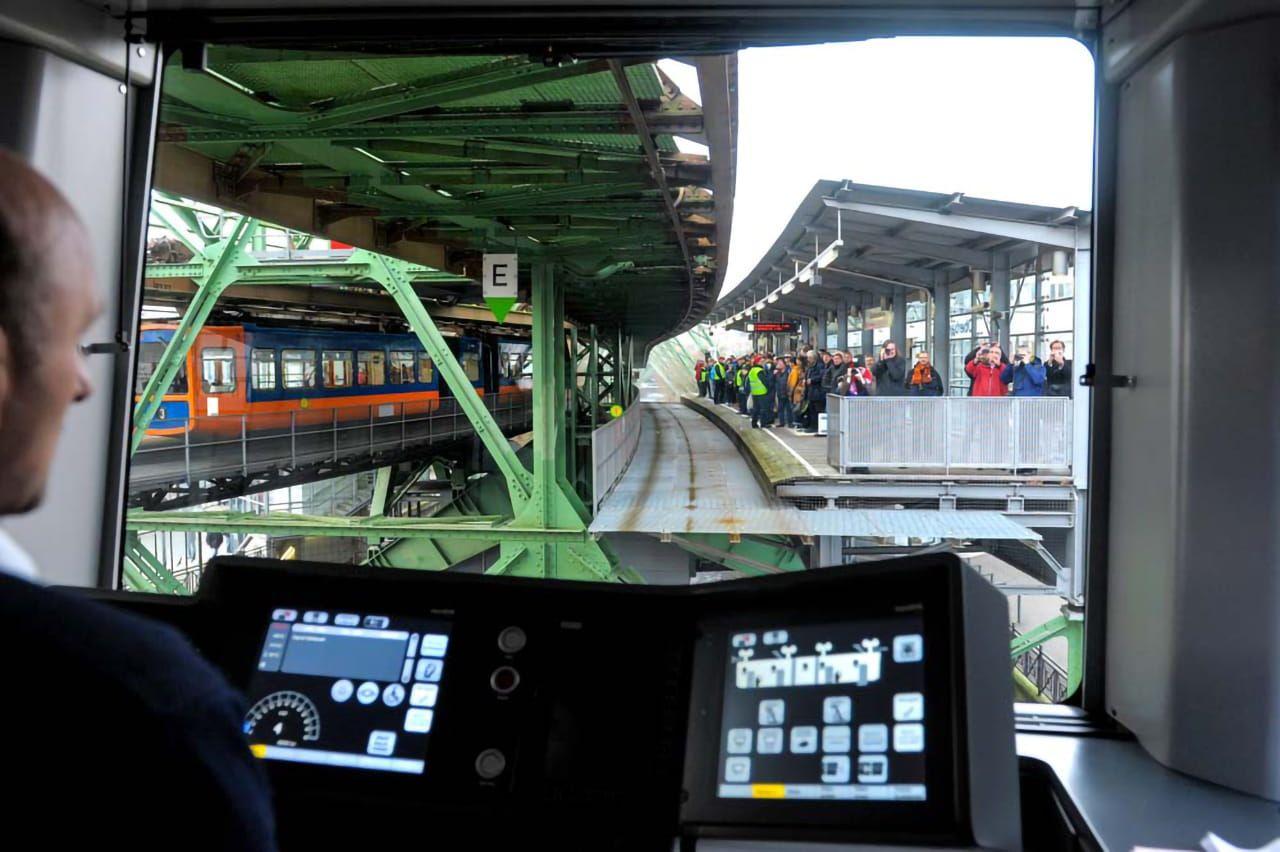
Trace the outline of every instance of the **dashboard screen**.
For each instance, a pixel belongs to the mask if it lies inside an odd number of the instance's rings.
[[[917,612],[835,623],[762,625],[757,629],[735,629],[729,632],[720,736],[718,798],[725,799],[922,801],[927,799],[925,764],[926,712],[923,617]]]
[[[394,617],[382,614],[278,608],[272,611],[249,690],[250,709],[243,724],[253,755],[263,759],[422,775],[449,643],[450,625],[448,621]]]

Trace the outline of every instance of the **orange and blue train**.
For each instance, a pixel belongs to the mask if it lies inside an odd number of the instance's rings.
[[[366,419],[370,416],[411,416],[431,412],[450,392],[416,335],[364,331],[277,327],[247,323],[203,327],[149,425],[148,436],[180,436],[186,433],[224,434],[296,427],[314,421]],[[528,340],[484,335],[447,338],[451,349],[477,393],[515,393],[527,387]],[[176,330],[175,324],[147,323],[141,328],[136,390],[145,387]]]

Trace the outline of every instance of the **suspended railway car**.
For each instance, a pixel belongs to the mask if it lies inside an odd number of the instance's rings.
[[[367,419],[373,407],[379,417],[422,415],[438,408],[440,398],[452,395],[415,335],[337,330],[269,327],[246,323],[205,327],[198,335],[149,426],[148,436],[224,434],[282,429],[324,422]],[[477,336],[449,338],[450,346],[474,388],[483,396],[494,372],[485,366],[485,343]],[[141,332],[137,391],[150,379],[177,327],[173,324],[145,324]]]

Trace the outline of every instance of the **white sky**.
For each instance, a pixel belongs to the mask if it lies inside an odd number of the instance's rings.
[[[747,50],[739,54],[739,121],[737,183],[726,292],[754,267],[817,179],[834,179],[1053,206],[1091,206],[1093,117],[1093,60],[1083,45],[1068,39],[977,38],[896,38],[843,44]],[[691,67],[663,60],[662,67],[685,93],[698,100],[696,73]]]

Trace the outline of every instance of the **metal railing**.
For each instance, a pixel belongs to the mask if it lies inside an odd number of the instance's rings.
[[[270,469],[292,469],[307,465],[334,463],[364,456],[401,452],[409,447],[469,435],[475,430],[455,398],[436,399],[331,408],[313,408],[279,412],[190,417],[189,428],[179,437],[148,437],[134,454],[130,472],[130,487],[157,483],[192,482],[217,477],[248,476]],[[486,394],[483,402],[503,431],[528,427],[532,421],[531,393]]]
[[[633,404],[622,416],[598,428],[591,433],[593,511],[598,511],[601,505],[626,470],[634,455],[640,438],[642,416]]]
[[[827,462],[844,472],[857,468],[908,468],[949,472],[955,469],[1012,471],[1026,470],[1069,473],[1072,465],[1072,400],[1064,397],[844,397],[832,395],[827,398]]]
[[[1043,645],[1039,645],[1015,658],[1013,662],[1015,669],[1023,674],[1038,691],[1042,695],[1054,703],[1060,703],[1068,697],[1070,680],[1066,668],[1047,655]],[[1016,639],[1022,634],[1015,628],[1011,627],[1011,638]]]

